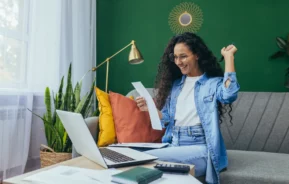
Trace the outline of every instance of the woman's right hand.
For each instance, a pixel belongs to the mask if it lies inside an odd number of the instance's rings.
[[[135,101],[136,101],[137,105],[141,111],[148,111],[148,109],[146,101],[143,97],[137,97]]]

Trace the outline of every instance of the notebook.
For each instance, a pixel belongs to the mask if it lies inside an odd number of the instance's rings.
[[[162,171],[156,169],[152,169],[143,167],[136,167],[123,172],[122,172],[118,174],[112,175],[112,182],[118,183],[121,184],[147,184],[162,177],[163,173]]]

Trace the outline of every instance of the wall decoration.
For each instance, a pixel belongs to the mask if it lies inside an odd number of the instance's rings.
[[[200,7],[194,3],[190,2],[183,2],[178,5],[174,8],[173,9],[169,15],[169,25],[171,29],[175,34],[179,34],[185,32],[192,32],[196,33],[201,27],[203,22],[203,13]]]

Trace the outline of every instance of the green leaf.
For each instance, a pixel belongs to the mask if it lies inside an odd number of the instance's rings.
[[[45,127],[49,126],[44,123],[45,134],[48,145],[49,146],[51,146],[52,142],[52,133],[50,129],[49,129]],[[43,122],[46,121],[47,121],[46,118],[45,114],[43,118],[44,119]]]
[[[68,106],[68,111],[73,111],[73,108],[75,108],[75,104],[74,105],[73,102],[73,97],[74,99],[74,103],[75,103],[75,97],[73,91],[72,83],[70,82],[69,86],[69,90],[68,99],[69,99]]]
[[[64,132],[63,141],[63,147],[62,152],[71,152],[69,151],[72,146],[72,143],[66,131]]]
[[[91,115],[93,104],[94,100],[95,99],[91,98],[87,109],[86,110],[84,118],[85,117],[90,117]]]
[[[87,98],[88,98],[88,92],[81,100],[80,102],[76,108],[74,112],[76,113],[80,113],[83,107],[84,103],[85,103]]]
[[[284,38],[278,37],[276,39],[278,47],[283,50],[286,50],[288,45],[287,46],[287,42],[283,39]]]
[[[52,96],[54,104],[56,104],[56,97],[54,96],[54,92],[52,90]]]
[[[72,145],[71,138],[70,140],[69,135],[66,140],[65,144],[63,148],[63,152],[71,152]]]
[[[63,141],[63,145],[65,145],[68,135],[66,131],[64,132]]]
[[[77,81],[77,83],[74,90],[75,102],[76,107],[80,101],[80,93],[81,91],[79,83]]]
[[[52,146],[48,146],[54,150],[53,148],[57,147],[56,146],[56,142],[57,144],[56,140],[56,138],[51,145]]]
[[[76,107],[75,103],[76,105],[76,101],[75,96],[76,95],[72,94],[72,101],[70,105],[70,111],[73,112],[74,112],[74,111]]]
[[[60,109],[59,107],[60,110],[64,110],[64,103],[63,104],[62,102]],[[62,101],[64,102],[64,98],[65,94],[62,98]]]
[[[81,94],[82,84],[82,79],[79,84],[80,93],[79,91],[80,95]]]
[[[97,79],[94,79],[93,83],[92,83],[90,91],[88,96],[80,112],[83,116],[84,117],[85,117],[85,113],[87,108],[88,108],[89,103],[94,91],[95,80]]]
[[[58,94],[56,94],[55,97],[54,110],[53,116],[53,120],[52,120],[54,124],[56,121],[56,111],[58,108],[57,107],[59,99],[58,98]]]
[[[58,103],[55,105],[57,110],[58,109],[61,107],[61,106],[63,102],[63,97],[62,99],[63,94],[63,90],[64,76],[63,76],[61,80],[61,81],[58,92]]]
[[[60,152],[58,151],[62,150],[63,144],[62,146],[62,141],[58,131],[48,122],[45,122],[44,120],[45,127],[46,129],[51,130],[51,131],[55,137],[55,139],[54,139],[50,142],[53,142],[53,140],[56,140],[57,148],[58,148],[60,149],[51,148],[53,149],[57,152]],[[52,146],[50,145],[49,145],[50,147]]]
[[[275,59],[282,57],[286,55],[286,52],[282,51],[277,51],[277,52],[270,56],[269,58],[270,60]]]
[[[47,87],[45,91],[45,97],[44,101],[45,99],[46,111],[47,109],[46,115],[47,121],[52,123],[52,119],[51,106],[51,100],[50,91],[48,87]]]
[[[65,129],[59,117],[58,116],[57,114],[56,118],[56,122],[54,127],[57,129],[60,135],[60,137],[63,137],[64,135]]]
[[[67,83],[65,95],[64,102],[64,109],[65,111],[69,111],[69,109],[71,102],[72,86],[71,79],[71,75],[72,65],[70,64],[68,72]]]

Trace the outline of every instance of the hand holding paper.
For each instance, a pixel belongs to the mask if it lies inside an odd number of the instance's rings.
[[[146,89],[142,84],[141,82],[132,82],[132,84],[136,90],[141,96],[145,98],[147,104],[148,110],[150,117],[152,128],[156,130],[162,130],[162,128],[160,120],[158,113],[158,111],[152,98]]]
[[[140,97],[136,97],[135,102],[136,100],[137,105],[141,111],[148,111],[148,107],[146,103],[146,101],[144,97],[138,96]]]

